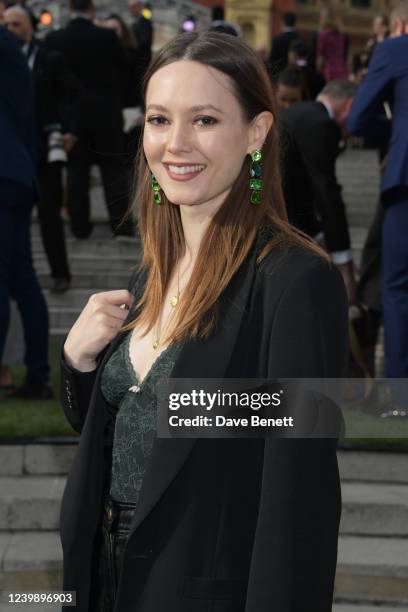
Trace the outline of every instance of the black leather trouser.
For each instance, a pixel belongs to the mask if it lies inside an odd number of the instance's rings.
[[[104,503],[103,518],[95,549],[95,557],[91,596],[90,612],[114,612],[116,594],[126,545],[132,520],[136,506],[131,504],[125,504],[114,502],[111,498],[107,498]]]

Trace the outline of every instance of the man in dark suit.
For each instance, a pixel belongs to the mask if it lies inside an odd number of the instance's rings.
[[[384,143],[390,136],[390,145],[382,183],[382,200],[385,211],[382,236],[382,293],[385,335],[386,371],[388,377],[397,378],[408,378],[408,175],[408,27],[408,1],[404,0],[393,11],[391,17],[391,37],[376,46],[367,74],[357,93],[348,122],[348,128],[351,133],[363,136],[374,136]],[[383,103],[388,101],[392,114],[392,120],[388,119],[384,116]],[[406,403],[406,397],[400,401]]]
[[[296,68],[302,72],[304,79],[307,99],[315,99],[325,86],[326,82],[322,74],[317,72],[310,64],[310,50],[303,40],[298,39],[292,42],[289,48],[288,57],[288,63],[289,67]]]
[[[145,17],[143,11],[146,7],[144,0],[129,0],[129,9],[134,21],[132,25],[132,30],[136,38],[138,54],[144,65],[145,72],[151,60],[153,40],[153,27],[152,20]]]
[[[282,32],[272,38],[270,55],[268,62],[270,71],[272,76],[286,68],[288,61],[288,53],[290,45],[296,40],[300,39],[300,34],[295,30],[296,20],[296,16],[293,12],[288,12],[283,15]]]
[[[25,385],[12,393],[17,397],[47,399],[53,394],[49,382],[48,347],[48,314],[46,304],[33,268],[30,235],[30,223],[31,211],[37,197],[35,162],[36,147],[34,141],[33,103],[30,74],[18,39],[0,25],[0,114],[1,145],[0,150],[0,363],[4,349],[10,314],[10,297],[16,301],[23,321],[26,348],[25,361],[27,372]]]
[[[68,204],[72,231],[77,238],[88,238],[93,230],[90,220],[89,179],[90,166],[94,163],[98,165],[101,171],[104,192],[113,234],[128,236],[133,234],[132,221],[122,222],[128,206],[129,179],[123,159],[124,149],[122,127],[121,94],[118,76],[126,60],[118,38],[113,31],[95,26],[93,20],[95,10],[92,0],[69,0],[73,18],[64,29],[51,33],[46,40],[47,49],[61,52],[65,59],[69,68],[81,83],[81,88],[69,132],[76,135],[69,144],[71,148],[68,158]]]
[[[57,52],[49,52],[34,36],[32,21],[28,12],[21,6],[13,6],[5,12],[5,26],[18,37],[22,45],[22,49],[33,77],[35,117],[37,133],[37,153],[39,189],[38,211],[43,244],[51,270],[53,281],[51,292],[62,293],[69,288],[71,278],[67,255],[63,223],[60,213],[63,203],[63,163],[66,159],[62,137],[64,109],[68,109],[78,91],[78,84],[66,68],[61,54]]]
[[[280,118],[282,125],[283,165],[283,182],[288,213],[291,221],[301,229],[315,237],[319,230],[316,214],[320,221],[326,247],[342,275],[347,289],[350,303],[354,303],[355,293],[355,284],[354,269],[350,247],[350,240],[345,205],[341,195],[341,188],[336,179],[335,164],[339,153],[342,136],[342,127],[347,118],[356,86],[348,81],[334,81],[326,85],[316,101],[301,102],[282,112]]]

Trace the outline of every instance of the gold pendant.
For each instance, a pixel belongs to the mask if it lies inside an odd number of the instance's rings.
[[[155,351],[159,346],[159,339],[157,339],[153,342],[152,346]]]
[[[170,304],[173,308],[176,307],[179,301],[179,295],[175,295],[170,298]]]

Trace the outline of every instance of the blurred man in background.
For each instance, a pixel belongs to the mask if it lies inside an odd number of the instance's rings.
[[[132,26],[132,30],[136,39],[138,52],[143,61],[146,71],[152,56],[153,34],[153,26],[151,18],[146,18],[142,11],[147,9],[145,0],[129,0],[129,9],[131,14],[134,19]]]
[[[366,75],[358,90],[348,122],[348,128],[351,133],[362,136],[375,137],[381,144],[389,140],[390,144],[382,182],[382,200],[385,210],[382,235],[382,293],[385,337],[386,371],[387,376],[393,378],[408,378],[408,170],[408,0],[403,0],[393,10],[390,21],[391,36],[376,46]],[[394,416],[408,416],[407,397],[398,399],[402,405]],[[392,118],[388,119],[384,113],[384,102],[390,105]]]
[[[0,159],[0,364],[3,356],[10,317],[10,297],[16,301],[23,323],[26,349],[25,358],[27,373],[24,385],[13,392],[13,396],[27,399],[47,399],[53,395],[49,381],[48,348],[48,313],[46,304],[33,268],[30,233],[31,210],[37,198],[32,91],[30,73],[17,38],[2,27],[0,27],[0,130],[1,136]]]
[[[315,238],[319,230],[314,218],[309,212],[314,211],[319,217],[326,247],[342,275],[347,289],[350,304],[355,302],[355,278],[345,206],[341,193],[341,188],[337,181],[335,165],[339,153],[343,127],[349,113],[356,87],[353,83],[341,80],[327,84],[316,101],[309,101],[296,104],[280,114],[285,136],[283,147],[284,158],[283,171],[283,183],[289,216],[296,225]]]
[[[60,52],[65,59],[68,67],[80,83],[80,91],[72,117],[71,125],[68,130],[72,137],[66,144],[68,151],[68,206],[72,232],[77,238],[84,239],[89,237],[93,228],[90,218],[89,176],[91,164],[96,164],[100,168],[106,203],[110,219],[110,224],[114,237],[133,237],[133,225],[131,221],[122,222],[128,207],[129,184],[128,173],[123,159],[124,149],[121,89],[119,79],[126,59],[118,37],[113,31],[94,25],[95,8],[92,0],[70,0],[71,19],[65,28],[51,33],[46,40],[46,45],[50,50]]]
[[[27,10],[19,6],[13,6],[5,11],[5,26],[18,37],[21,42],[23,52],[33,76],[37,150],[39,189],[38,211],[43,244],[51,270],[53,280],[52,293],[62,293],[69,288],[71,276],[68,262],[61,210],[63,203],[63,164],[67,159],[64,149],[63,124],[63,112],[68,108],[78,91],[78,85],[66,69],[61,54],[49,51],[35,38],[31,18]],[[70,137],[66,133],[65,138]]]
[[[271,43],[271,49],[269,59],[269,66],[272,77],[284,69],[287,65],[288,61],[288,53],[290,45],[296,40],[300,39],[300,34],[295,30],[296,20],[296,16],[293,12],[288,12],[283,15],[282,24],[282,32],[273,37]]]

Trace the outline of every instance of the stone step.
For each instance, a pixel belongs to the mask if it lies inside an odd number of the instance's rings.
[[[108,258],[112,255],[131,254],[136,250],[141,249],[141,244],[140,240],[135,238],[132,242],[121,242],[115,239],[105,238],[91,238],[87,240],[77,240],[70,238],[66,238],[66,246],[69,257],[73,254],[87,254],[91,253]],[[32,238],[32,250],[35,256],[44,253],[43,243],[41,237]]]
[[[51,591],[57,591],[62,590],[62,550],[58,531],[49,532],[27,531],[28,532],[0,533],[0,591],[20,592],[25,591],[37,592],[42,590]],[[48,609],[43,607],[44,612]]]
[[[108,271],[113,273],[117,271],[127,271],[137,266],[140,260],[140,256],[137,251],[133,254],[123,255],[112,255],[108,257],[92,254],[72,254],[69,259],[70,266],[73,273],[81,271],[90,271],[94,272],[103,271]],[[48,263],[44,254],[41,254],[34,258],[34,266],[38,272],[48,270]]]
[[[131,275],[131,271],[121,270],[113,272],[106,270],[93,271],[76,271],[73,275],[71,284],[72,288],[78,288],[89,289],[89,287],[97,288],[101,291],[107,291],[113,289],[120,289],[127,288]],[[37,276],[41,286],[45,289],[52,287],[52,280],[48,270],[43,269],[37,273]]]
[[[65,476],[59,475],[67,472],[75,451],[75,445],[58,448],[57,444],[49,447],[38,445],[31,448],[15,447],[13,452],[7,454],[3,451],[0,456],[7,457],[8,464],[2,465],[2,475],[0,479],[0,489],[2,493],[0,501],[0,530],[54,530],[58,524],[59,505],[65,483]],[[393,484],[356,483],[344,482],[342,486],[343,510],[340,530],[344,535],[408,536],[408,486],[404,484]]]
[[[52,307],[48,309],[49,317],[49,321],[51,329],[56,329],[69,330],[73,325],[77,319],[82,309],[78,307],[67,307],[63,306],[61,307]]]
[[[340,529],[341,534],[364,535],[399,536],[408,537],[408,485],[403,484],[365,483],[358,483],[342,482],[342,495],[343,505]]]
[[[408,451],[405,453],[397,453],[347,450],[338,452],[339,468],[342,482],[364,482],[403,483],[408,484]]]
[[[0,444],[0,476],[47,475],[63,475],[67,474],[77,448],[77,443],[72,442],[64,443],[26,444]],[[350,450],[339,450],[337,454],[341,479],[343,484],[356,483],[369,483],[408,484],[408,452],[381,452]]]
[[[0,477],[0,488],[1,492],[0,505],[0,531],[21,531],[25,530],[42,531],[58,529],[60,504],[65,484],[66,478],[59,476],[23,476],[19,477]]]
[[[80,289],[74,288],[63,294],[53,294],[47,289],[43,291],[46,300],[49,308],[61,308],[68,307],[82,309],[89,299],[92,294],[98,293],[102,290],[98,288],[86,289]]]
[[[346,600],[356,602],[352,604],[336,604],[335,612],[372,612],[368,603],[396,604],[401,611],[408,602],[408,556],[406,552],[407,542],[403,540],[380,538],[355,538],[342,536],[339,540],[339,553],[335,587],[335,599],[342,601]],[[46,588],[58,590],[60,588],[62,552],[58,534],[54,532],[33,532],[6,534],[0,534],[0,589],[19,591],[33,589],[37,591]],[[385,612],[389,612],[386,607],[380,608]],[[359,608],[357,602],[363,604]]]
[[[369,485],[344,483],[342,487],[343,508],[340,532],[346,535],[350,534],[355,535],[408,536],[408,487],[404,485]],[[0,477],[0,488],[2,495],[0,502],[0,530],[51,530],[57,528],[60,501],[65,483],[65,478],[61,476],[33,476],[7,477]]]
[[[339,549],[335,588],[335,597],[340,600],[345,600],[368,603],[383,603],[403,605],[408,605],[408,540],[403,538],[377,538],[342,536],[339,539]]]
[[[66,476],[71,466],[77,447],[77,443],[55,444],[16,444],[15,445],[5,444],[0,445],[0,477],[45,476],[54,475]]]
[[[400,607],[391,607],[387,605],[374,605],[376,606],[368,605],[360,605],[355,603],[351,603],[345,604],[335,603],[332,608],[332,612],[399,612],[403,612],[404,609]]]

